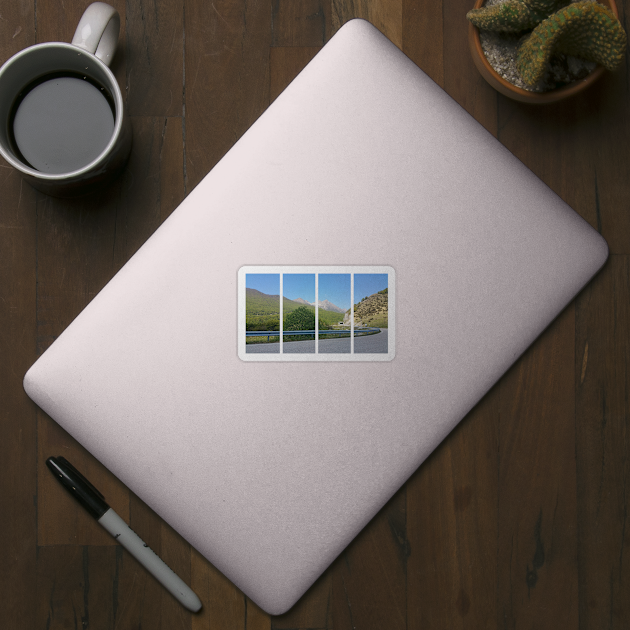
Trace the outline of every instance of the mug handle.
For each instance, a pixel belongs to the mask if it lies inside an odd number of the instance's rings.
[[[113,58],[116,49],[120,27],[120,16],[115,8],[103,2],[95,2],[87,7],[80,20],[71,43],[93,54],[109,66]]]

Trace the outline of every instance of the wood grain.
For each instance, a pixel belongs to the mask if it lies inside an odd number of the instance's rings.
[[[468,47],[468,25],[464,16],[470,8],[471,3],[467,0],[443,0],[443,45],[444,89],[451,96],[482,124],[486,129],[496,137],[497,133],[497,109],[498,95],[482,78],[474,66]]]
[[[193,550],[192,555],[192,564],[191,587],[203,602],[203,608],[193,619],[192,630],[245,630],[247,609],[254,604],[247,601],[244,595],[221,573],[210,564],[201,554]]]
[[[268,3],[258,0],[242,3],[222,0],[211,3],[195,2],[186,5],[185,23],[186,33],[185,59],[186,191],[192,190],[197,184],[269,105],[269,49],[271,42],[271,13]]]
[[[306,66],[319,51],[322,47],[273,47],[270,52],[270,101],[274,100]]]
[[[408,56],[429,76],[440,86],[444,88],[443,23],[443,4],[441,0],[404,0],[402,20],[403,24],[402,36],[403,46],[403,52]]]
[[[129,43],[125,50],[128,112],[132,116],[183,116],[183,58],[184,40],[183,17],[183,0],[136,0],[127,4],[126,11],[126,38]]]
[[[601,273],[576,301],[576,355],[575,360],[578,523],[579,604],[580,628],[624,628],[630,626],[630,569],[627,561],[630,550],[630,530],[626,521],[630,502],[630,434],[628,430],[630,375],[628,364],[630,353],[630,335],[627,324],[630,319],[630,261],[628,256],[613,255]]]
[[[331,16],[331,0],[304,0],[297,2],[290,0],[272,0],[272,38],[271,45],[275,47],[311,47],[322,46],[330,38]]]
[[[124,552],[121,556],[118,568],[118,580],[123,586],[128,585],[130,589],[135,591],[135,596],[126,608],[124,618],[119,622],[120,628],[145,626],[159,630],[190,630],[192,622],[192,615],[128,553]],[[130,526],[159,557],[189,585],[191,576],[191,547],[136,496],[132,494],[130,498]]]
[[[4,161],[0,159],[0,195],[3,200],[11,200],[11,204],[2,203],[0,217],[0,345],[0,442],[3,446],[2,479],[0,486],[0,532],[3,543],[0,547],[0,562],[3,569],[0,575],[0,618],[12,620],[16,630],[34,627],[33,608],[23,606],[28,599],[36,569],[37,517],[37,409],[24,395],[22,384],[23,375],[37,357],[35,304],[36,300],[36,195]]]
[[[128,3],[111,0],[123,18],[120,44],[112,68],[126,98],[134,133],[133,151],[125,172],[105,193],[72,201],[51,199],[34,191],[0,160],[0,443],[4,445],[0,482],[0,567],[0,625],[17,630],[87,628],[126,630],[134,628],[256,630],[483,628],[565,628],[625,630],[630,625],[628,495],[630,480],[629,449],[630,255],[630,63],[572,101],[539,108],[513,102],[495,93],[478,74],[468,54],[465,13],[473,3],[462,0],[214,0],[142,0]],[[601,273],[488,394],[288,613],[272,618],[257,607],[41,411],[24,394],[21,383],[25,371],[127,261],[346,20],[356,17],[370,20],[481,123],[607,239],[612,255]],[[112,505],[197,592],[205,605],[200,614],[190,615],[55,485],[43,461],[51,454],[67,454],[103,491]],[[0,62],[36,41],[70,41],[87,1],[0,0]],[[622,24],[627,21],[629,0],[618,2]]]
[[[60,546],[42,547],[38,550],[37,577],[34,585],[38,596],[35,602],[36,622],[32,627],[53,630],[67,630],[71,628],[94,628],[98,630],[108,630],[113,628],[114,618],[117,611],[116,547],[108,547],[73,545],[58,545]]]
[[[575,336],[574,307],[570,305],[502,379],[499,433],[498,501],[497,622],[504,621],[508,627],[552,629],[560,627],[575,628],[578,622],[577,563],[577,531],[575,525],[577,517],[575,440],[575,386],[573,377]],[[516,488],[520,489],[518,499],[513,495]],[[540,614],[541,609],[547,611],[543,619]]]
[[[403,0],[332,0],[332,30],[333,34],[350,19],[361,18],[369,21],[402,50],[402,35],[403,31],[402,24]]]
[[[391,630],[401,630],[407,627],[407,603],[406,570],[410,547],[406,532],[406,490],[404,486],[389,502],[338,558],[332,568],[332,626],[337,630],[352,630],[356,628],[387,628]]]
[[[314,583],[293,607],[285,614],[271,617],[271,630],[288,630],[297,628],[320,629],[332,628],[333,621],[332,594],[334,568],[330,568]]]
[[[37,409],[23,394],[22,379],[25,372],[36,358],[36,229],[36,194],[4,160],[0,158],[0,443],[3,447],[0,482],[0,567],[0,619],[8,620],[15,630],[27,630],[36,626],[36,610],[33,604],[32,585],[36,578],[37,564]],[[0,6],[0,63],[4,62],[22,48],[36,42],[33,2],[20,1]]]
[[[497,386],[491,390],[412,477],[407,484],[407,531],[410,547],[410,555],[407,566],[408,630],[427,628],[486,628],[489,620],[496,618],[497,550],[498,522],[498,425],[501,388]]]

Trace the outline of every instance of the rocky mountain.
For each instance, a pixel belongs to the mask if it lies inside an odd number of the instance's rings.
[[[345,313],[345,310],[335,305],[327,300],[323,300],[318,303],[320,309],[338,313]],[[307,301],[301,298],[298,298],[292,301],[305,305],[314,306],[314,303],[307,302]]]
[[[354,311],[355,326],[366,326],[388,328],[388,292],[379,292],[365,298],[354,307]],[[350,325],[350,311],[347,311],[344,317],[344,324]]]
[[[345,310],[335,305],[329,301],[327,300],[322,300],[324,301],[319,301],[319,308],[325,310],[340,313],[345,313]]]

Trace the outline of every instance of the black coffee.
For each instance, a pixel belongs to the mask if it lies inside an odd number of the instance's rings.
[[[12,138],[20,158],[36,170],[52,174],[68,173],[82,168],[98,157],[106,147],[112,137],[114,129],[114,112],[111,98],[104,87],[78,75],[50,75],[26,87],[16,102],[12,122]]]

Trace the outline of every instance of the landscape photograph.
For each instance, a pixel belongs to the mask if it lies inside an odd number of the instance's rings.
[[[349,328],[343,325],[344,315],[351,306],[352,295],[351,290],[351,274],[318,274],[318,304],[321,312],[327,312],[335,315],[335,324],[331,324],[327,329],[320,329],[319,336],[319,353],[351,353],[351,341],[348,332]]]
[[[354,301],[355,353],[388,353],[388,274],[354,274]],[[372,329],[376,328],[381,329],[376,338],[365,342],[359,341],[362,337],[356,335],[363,328]],[[345,315],[348,322],[350,317],[350,310]]]
[[[315,307],[316,295],[316,281],[315,274],[283,274],[283,298],[294,303],[297,307],[285,303],[287,307],[283,314],[283,331],[299,331],[301,334],[291,335],[284,335],[284,352],[311,354],[315,354],[315,333],[316,311]],[[305,335],[304,331],[313,332]]]
[[[389,276],[384,273],[245,273],[245,353],[312,355],[319,354],[388,354]],[[354,339],[350,338],[352,324],[354,328]],[[354,302],[354,323],[351,320]]]
[[[262,274],[246,274],[245,278],[246,338],[246,352],[250,352],[250,345],[257,344],[268,344],[265,352],[274,353],[279,353],[280,309],[280,274]],[[267,332],[277,332],[277,335],[254,335],[256,331]]]

